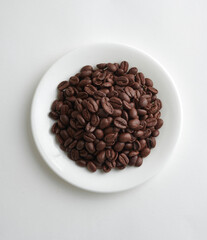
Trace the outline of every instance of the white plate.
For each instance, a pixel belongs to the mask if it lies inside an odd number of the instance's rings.
[[[82,47],[74,50],[68,53],[56,62],[47,72],[41,80],[36,90],[32,104],[31,119],[32,132],[37,146],[43,158],[50,167],[61,177],[70,183],[78,187],[88,190],[98,192],[114,192],[128,189],[142,183],[150,178],[160,171],[167,162],[171,156],[179,135],[181,128],[181,106],[176,88],[172,79],[163,67],[153,58],[144,52],[140,50],[127,46],[113,43],[114,44],[95,44]],[[50,110],[51,104],[56,97],[56,91],[58,83],[67,79],[79,71],[82,66],[90,64],[94,66],[98,63],[105,62],[120,62],[123,60],[129,61],[130,67],[135,66],[148,77],[154,81],[154,85],[159,91],[158,97],[162,100],[163,104],[162,113],[162,117],[164,124],[160,131],[160,135],[156,138],[157,142],[157,146],[148,157],[144,159],[143,165],[139,168],[133,167],[128,167],[123,170],[113,170],[106,174],[98,170],[94,173],[89,172],[86,168],[82,168],[78,166],[72,161],[68,159],[66,155],[59,147],[55,141],[55,137],[50,131],[53,121],[47,116]]]

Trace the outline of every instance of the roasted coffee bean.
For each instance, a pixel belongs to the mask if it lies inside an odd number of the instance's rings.
[[[114,120],[114,125],[119,128],[124,129],[127,127],[127,121],[124,119],[120,117],[116,117]]]
[[[67,81],[62,81],[58,86],[58,90],[62,91],[62,90],[66,89],[69,85],[69,82]]]
[[[103,97],[101,100],[101,104],[105,112],[109,114],[113,114],[114,109],[113,108],[113,107],[109,101],[106,97]]]
[[[132,137],[130,133],[121,133],[119,136],[119,141],[125,143],[126,142],[130,142],[132,138]]]
[[[90,133],[85,132],[83,136],[84,140],[87,142],[91,142],[95,141],[96,138],[94,134],[89,132]]]
[[[99,163],[103,163],[105,161],[106,157],[106,152],[104,151],[100,151],[102,152],[99,152],[96,158],[96,159]]]
[[[98,69],[94,70],[92,66],[88,65],[81,68],[80,72],[71,77],[68,81],[64,81],[59,84],[57,98],[52,104],[49,116],[56,120],[51,129],[60,145],[60,148],[67,153],[69,158],[76,161],[79,166],[86,166],[92,172],[97,169],[103,169],[104,172],[108,172],[113,168],[124,169],[127,165],[139,167],[143,163],[143,158],[150,154],[150,150],[156,146],[156,142],[155,137],[159,136],[159,130],[163,124],[161,117],[162,102],[158,99],[157,90],[153,85],[152,79],[147,78],[135,67],[128,70],[129,66],[128,62],[124,61],[120,63],[107,63],[97,64]]]
[[[157,122],[156,127],[155,125],[155,129],[160,129],[161,128],[163,124],[163,120],[162,119],[158,119]]]
[[[89,171],[94,172],[96,171],[96,165],[91,161],[87,163],[87,167]]]
[[[123,61],[122,61],[120,65],[120,70],[121,68],[124,72],[125,74],[128,70],[129,65],[128,62],[124,61]]]
[[[156,142],[155,137],[149,137],[151,138],[147,138],[146,141],[148,148],[150,148],[150,149],[155,147],[156,146]]]
[[[135,67],[131,68],[130,68],[128,72],[130,74],[136,75],[138,71],[139,70]]]
[[[159,130],[156,130],[152,132],[152,136],[155,137],[157,137],[159,134]]]
[[[115,110],[116,109],[121,109],[122,107],[122,101],[117,97],[111,97],[109,101]]]
[[[93,154],[95,152],[95,148],[93,142],[86,142],[85,145],[86,150],[90,153]]]
[[[97,139],[102,139],[104,136],[103,130],[99,129],[96,129],[94,133]]]
[[[135,164],[136,167],[140,167],[141,166],[143,162],[143,158],[142,157],[138,157]]]
[[[101,69],[105,69],[107,66],[107,64],[105,63],[101,63],[96,65],[97,67],[97,68]]]
[[[130,128],[136,130],[140,129],[139,128],[140,123],[139,119],[135,118],[136,119],[129,120],[129,122],[128,123]]]
[[[135,91],[132,87],[128,86],[126,88],[125,86],[125,91],[127,95],[131,98],[133,98],[134,97],[136,92]]]
[[[115,72],[117,69],[116,65],[111,63],[108,63],[107,65],[107,69],[112,72]]]
[[[94,68],[90,65],[87,65],[83,67],[82,67],[80,71],[80,72],[85,71],[89,71],[87,70],[92,71],[93,69]]]
[[[79,78],[75,76],[73,78],[72,76],[69,80],[69,83],[72,85],[77,85],[79,82]]]
[[[147,157],[150,153],[150,149],[146,147],[145,149],[144,147],[143,151],[142,149],[140,153],[141,157]]]
[[[129,162],[129,160],[126,154],[122,153],[118,156],[120,157],[118,158],[120,163],[124,166],[126,166]]]
[[[80,160],[76,161],[76,164],[82,167],[85,167],[87,163],[87,162],[83,160]]]
[[[107,144],[103,141],[99,141],[96,145],[96,149],[97,151],[101,151],[105,149],[106,145]]]
[[[121,152],[123,149],[125,145],[125,143],[121,142],[116,142],[116,144],[114,146],[114,150],[117,152]]]

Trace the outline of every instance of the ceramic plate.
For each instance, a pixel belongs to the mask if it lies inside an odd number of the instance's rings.
[[[81,47],[68,53],[51,66],[41,80],[36,90],[32,104],[31,117],[31,126],[35,142],[43,158],[52,169],[56,173],[61,177],[70,183],[78,187],[88,190],[98,192],[113,192],[125,190],[136,186],[144,182],[159,172],[168,161],[171,156],[179,135],[181,128],[181,106],[176,88],[172,79],[162,65],[149,55],[142,51],[125,45],[115,44],[95,44]],[[59,147],[55,140],[54,136],[50,131],[53,121],[47,116],[50,110],[51,104],[56,97],[57,91],[57,86],[61,81],[66,80],[71,76],[78,72],[83,65],[91,65],[95,66],[97,63],[108,62],[120,62],[124,60],[128,61],[131,67],[135,66],[149,78],[153,80],[155,88],[159,90],[158,97],[162,100],[163,106],[161,111],[164,124],[160,131],[160,135],[156,138],[157,142],[156,148],[152,150],[150,155],[144,159],[143,165],[139,168],[135,167],[128,167],[123,170],[113,170],[106,174],[99,170],[94,173],[89,172],[86,168],[82,168],[76,165],[74,161],[69,160],[65,153]]]

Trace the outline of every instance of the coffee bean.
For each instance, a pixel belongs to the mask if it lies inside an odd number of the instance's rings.
[[[125,91],[127,95],[131,98],[133,98],[134,97],[136,92],[135,91],[132,87],[128,86],[126,88],[125,86]]]
[[[129,117],[134,119],[138,118],[138,114],[136,109],[135,108],[131,108],[129,111]]]
[[[155,129],[160,129],[161,128],[163,124],[163,120],[162,119],[158,119],[157,122],[156,127],[155,125]]]
[[[107,149],[106,152],[106,158],[110,161],[112,161],[114,159],[115,155],[115,153],[113,149]]]
[[[109,127],[111,123],[110,122],[108,118],[102,118],[99,125],[100,129],[103,129]]]
[[[137,119],[128,120],[130,121],[128,123],[130,128],[136,130],[140,129],[139,128],[140,123],[139,119],[135,118]]]
[[[93,142],[86,142],[85,145],[86,150],[90,153],[91,153],[91,154],[95,152],[95,148]]]
[[[96,165],[91,161],[87,163],[87,167],[89,171],[94,172],[96,171]]]
[[[93,69],[94,68],[90,65],[87,65],[83,67],[82,67],[80,71],[80,72],[85,71],[89,71],[87,70],[92,71]]]
[[[128,70],[129,65],[128,62],[124,61],[123,61],[122,61],[120,65],[120,70],[121,68],[124,72],[125,74]]]
[[[139,106],[144,108],[145,107],[148,105],[148,102],[146,98],[145,97],[141,97],[139,102]]]
[[[155,137],[157,137],[159,134],[159,130],[156,130],[152,132],[152,136]]]
[[[97,115],[93,114],[91,118],[91,122],[90,122],[92,126],[97,127],[99,125],[100,121],[100,119]]]
[[[106,152],[104,151],[103,151],[99,152],[100,153],[96,156],[98,157],[96,158],[99,163],[103,163],[105,161],[106,157]]]
[[[125,143],[126,142],[130,142],[132,138],[132,137],[130,133],[121,133],[119,136],[119,141]]]
[[[101,104],[105,112],[109,114],[113,114],[114,109],[113,108],[113,107],[109,101],[106,97],[103,97],[101,100]]]
[[[129,162],[129,160],[127,156],[125,155],[127,154],[122,153],[118,156],[120,157],[118,158],[120,163],[124,166],[126,166]]]
[[[113,108],[117,109],[121,109],[122,107],[122,101],[117,97],[111,97],[109,101],[113,107]]]
[[[147,78],[145,78],[145,82],[146,86],[151,87],[153,87],[153,81],[151,79]]]
[[[144,147],[143,151],[142,149],[140,153],[141,157],[147,157],[150,153],[150,149],[146,147],[145,149]]]
[[[146,141],[148,148],[150,148],[150,149],[155,147],[156,146],[156,142],[155,137],[149,137],[151,138],[147,138]]]
[[[143,158],[142,157],[138,157],[135,164],[136,167],[140,167],[141,166],[143,162]]]
[[[78,151],[79,149],[79,151],[83,149],[85,145],[85,142],[82,140],[80,140],[78,141],[76,147]]]
[[[117,69],[116,65],[112,64],[113,63],[108,63],[107,65],[107,69],[112,72],[115,72]]]
[[[98,67],[96,68],[103,69],[107,67],[107,64],[106,63],[103,63],[95,65]]]
[[[85,167],[86,165],[86,161],[82,160],[78,160],[77,162],[76,160],[76,164],[82,167]]]
[[[104,136],[104,134],[102,130],[100,129],[96,129],[94,133],[97,139],[102,139]]]
[[[67,81],[63,81],[58,85],[58,89],[61,91],[68,87],[69,86],[69,82]]]
[[[86,85],[84,88],[85,92],[89,95],[94,95],[94,94],[97,90],[98,89],[94,86],[90,84],[91,85]]]
[[[124,129],[127,127],[127,121],[124,119],[120,117],[116,117],[114,120],[114,125],[119,128]]]
[[[98,111],[98,106],[96,102],[93,98],[88,98],[87,107],[90,112],[94,113]]]
[[[105,149],[106,145],[107,144],[103,141],[99,141],[96,145],[96,149],[97,151],[101,151]]]
[[[94,134],[89,132],[90,133],[85,132],[83,136],[84,140],[87,142],[93,142],[96,138]]]
[[[79,78],[75,76],[73,78],[72,76],[69,80],[69,83],[72,85],[77,85],[79,82]]]
[[[97,128],[93,126],[92,126],[90,122],[88,122],[85,128],[86,131],[89,132],[95,132],[93,131]]]
[[[128,72],[130,74],[136,75],[136,74],[138,71],[139,70],[135,67],[131,68],[130,68]]]

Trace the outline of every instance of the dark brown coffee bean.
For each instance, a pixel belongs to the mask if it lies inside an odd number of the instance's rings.
[[[87,107],[90,112],[94,113],[98,111],[98,106],[96,102],[93,98],[88,98]]]
[[[91,161],[87,163],[87,167],[89,171],[93,172],[97,171],[95,170],[97,169],[95,164]]]
[[[145,82],[146,86],[151,87],[153,87],[153,81],[151,79],[147,78],[145,78]]]
[[[147,157],[150,153],[150,149],[146,147],[145,149],[144,147],[143,151],[142,149],[140,153],[141,157]]]
[[[93,142],[86,142],[85,145],[86,150],[90,153],[93,154],[95,152],[95,148]]]
[[[118,135],[117,133],[111,133],[107,134],[104,138],[104,140],[106,143],[110,143],[115,141]]]
[[[140,129],[139,128],[140,123],[139,119],[135,118],[136,119],[129,120],[129,122],[128,123],[130,128],[136,130]]]
[[[77,85],[79,82],[79,78],[75,76],[74,76],[69,79],[69,83],[72,85]]]
[[[103,129],[109,127],[111,123],[110,122],[108,119],[109,118],[102,118],[99,125],[100,129]]]
[[[160,129],[161,128],[163,124],[163,120],[162,119],[158,119],[157,122],[156,127],[155,125],[155,129]]]
[[[76,164],[82,167],[85,167],[87,163],[85,162],[87,161],[82,160],[78,160],[77,162],[76,160]]]
[[[92,75],[92,71],[90,70],[85,70],[80,73],[80,78],[84,78],[89,77]]]
[[[104,134],[102,130],[100,129],[96,129],[94,133],[94,136],[95,134],[96,138],[101,139],[104,137]]]
[[[85,141],[89,142],[93,142],[96,138],[94,134],[93,133],[89,133],[85,132],[83,137]]]
[[[96,145],[96,149],[97,151],[101,151],[105,149],[106,145],[107,144],[103,141],[99,141]]]
[[[146,118],[147,127],[155,127],[157,124],[157,119],[155,118],[148,118],[147,120]]]
[[[101,69],[105,69],[107,66],[107,64],[105,63],[101,63],[96,65],[97,67],[97,68]]]
[[[132,87],[128,86],[126,88],[125,86],[125,91],[127,95],[131,98],[133,98],[134,97],[136,92],[135,91]]]
[[[96,127],[92,126],[90,122],[88,122],[85,128],[86,132],[95,132],[93,131],[97,128]]]
[[[111,104],[107,98],[105,97],[101,99],[101,104],[105,112],[109,114],[113,114],[114,109],[113,108]]]
[[[131,143],[126,143],[124,149],[127,150],[131,150],[133,148],[133,144]]]
[[[97,115],[93,114],[92,113],[91,121],[92,122],[90,122],[92,126],[97,127],[99,125],[100,121],[100,119]]]
[[[124,119],[120,117],[116,117],[114,120],[114,125],[119,128],[124,129],[127,127],[127,121]]]
[[[143,162],[143,158],[142,157],[138,157],[135,164],[136,167],[140,167],[141,166]]]
[[[75,148],[77,143],[77,140],[74,140],[73,142],[69,144],[68,148],[71,149]]]
[[[117,69],[116,65],[112,64],[113,63],[108,63],[107,65],[107,69],[112,72],[115,72]]]
[[[148,148],[150,148],[150,149],[155,147],[156,146],[156,142],[155,137],[149,137],[151,138],[147,138],[146,141]]]
[[[142,96],[140,99],[139,104],[139,106],[145,108],[148,104],[148,102],[146,98]]]
[[[122,113],[121,109],[114,109],[114,111],[112,115],[114,117],[119,117],[123,114]]]
[[[85,123],[86,123],[84,118],[83,117],[79,112],[76,117],[78,121],[81,125],[85,125]]]
[[[58,123],[58,128],[61,129],[65,129],[65,126],[59,119],[57,123]]]
[[[71,152],[71,159],[75,161],[79,160],[79,154],[78,150],[74,149],[72,149]]]
[[[120,99],[124,100],[129,103],[131,102],[129,101],[131,101],[129,96],[124,92],[120,92],[119,95]]]
[[[141,143],[139,143],[141,142],[137,140],[133,142],[133,149],[136,151],[140,151],[142,147]],[[146,141],[145,144],[146,146]]]
[[[67,131],[65,130],[61,130],[60,132],[60,136],[61,136],[63,140],[66,140],[69,136]]]
[[[142,147],[138,150],[142,150],[146,145],[146,140],[144,139],[140,140],[139,142],[141,146]]]
[[[93,69],[94,68],[90,65],[87,65],[83,67],[82,67],[80,71],[80,72],[85,71],[89,71],[87,70],[92,71]]]
[[[94,86],[90,84],[91,85],[86,85],[84,88],[85,92],[89,95],[94,95],[94,94],[97,90],[98,89]]]
[[[134,131],[134,136],[138,138],[143,136],[144,135],[144,131],[140,130],[139,130],[135,132]]]
[[[124,61],[123,61],[122,61],[120,65],[120,70],[121,68],[124,72],[125,74],[128,70],[129,65],[128,62]]]
[[[124,166],[126,166],[129,162],[129,160],[127,156],[125,155],[127,154],[122,153],[118,156],[120,157],[118,158],[120,163]]]
[[[147,111],[143,109],[138,109],[137,111],[139,116],[143,116],[147,114]]]
[[[106,152],[106,158],[110,161],[112,161],[114,159],[115,155],[115,153],[113,149],[107,149]]]
[[[113,107],[113,108],[117,109],[121,109],[122,107],[122,102],[119,98],[115,97],[111,97],[109,101]]]
[[[152,136],[155,137],[157,137],[159,134],[159,130],[156,130],[152,132]]]
[[[128,72],[130,74],[136,75],[138,71],[139,70],[135,67],[131,68],[130,68]]]
[[[138,119],[138,114],[136,109],[135,108],[132,108],[129,110],[129,114],[128,114],[130,118],[136,119],[137,117]]]
[[[124,109],[128,110],[132,109],[132,108],[131,104],[124,100],[123,101],[123,105]]]
[[[118,77],[115,81],[117,85],[122,86],[127,86],[129,83],[129,79],[128,78],[124,76],[119,76],[121,77]]]
[[[122,118],[124,118],[127,122],[129,118],[127,112],[125,110],[122,112],[122,116],[121,114]]]
[[[83,109],[82,115],[85,120],[86,121],[90,121],[91,117],[91,113],[86,109]]]
[[[84,148],[85,144],[83,140],[80,140],[77,142],[76,149],[80,151],[81,150]]]
[[[125,143],[126,142],[130,142],[132,138],[132,137],[130,133],[121,133],[119,136],[119,141]]]
[[[106,157],[106,152],[104,151],[100,151],[102,152],[99,152],[96,158],[96,159],[99,163],[103,163],[105,161]]]
[[[61,91],[68,87],[69,86],[69,82],[67,81],[63,81],[58,85],[58,89]]]
[[[148,90],[153,94],[157,94],[158,92],[158,90],[152,87],[148,87]]]
[[[49,117],[55,120],[56,120],[60,117],[59,116],[56,112],[52,111],[49,113]]]
[[[134,156],[130,158],[129,157],[129,161],[128,165],[131,166],[135,166],[136,163],[138,159],[138,156]]]
[[[121,152],[123,149],[125,145],[125,143],[121,142],[116,142],[116,144],[114,146],[114,150],[117,152]]]
[[[104,131],[104,135],[106,135],[110,133],[113,133],[114,131],[113,127],[107,127],[109,128],[105,128]]]
[[[60,135],[61,134],[56,134],[56,140],[61,144],[65,143],[64,142],[64,141]]]
[[[52,126],[51,130],[53,134],[54,133],[55,134],[56,133],[58,128],[58,124],[55,122]]]

